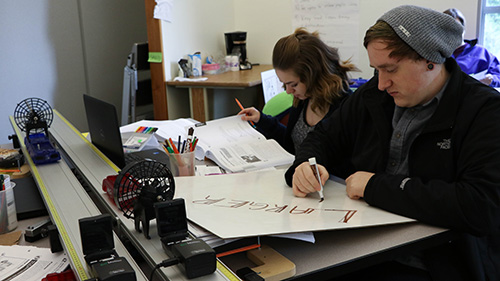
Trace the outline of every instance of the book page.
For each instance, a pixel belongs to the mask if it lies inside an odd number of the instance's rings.
[[[223,146],[211,147],[209,151],[207,151],[206,157],[212,160],[227,171],[234,172],[246,172],[271,167],[291,164],[294,160],[294,156],[285,150],[274,140],[265,140],[261,141],[255,141],[237,142]]]
[[[265,140],[265,137],[251,126],[248,122],[241,120],[241,116],[237,115],[213,120],[204,123],[196,124],[194,134],[199,140],[197,144],[195,153],[197,159],[202,160],[207,152],[209,150],[213,147],[220,146],[227,146],[238,143],[262,140]]]

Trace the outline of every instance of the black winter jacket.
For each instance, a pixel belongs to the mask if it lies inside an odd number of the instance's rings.
[[[456,247],[445,245],[425,252],[424,259],[436,280],[441,276],[446,280],[500,280],[500,96],[498,92],[463,73],[453,59],[447,59],[445,66],[452,76],[435,112],[411,146],[409,154],[409,175],[390,175],[385,173],[392,130],[392,117],[395,105],[391,96],[377,89],[378,79],[374,77],[346,100],[334,114],[307,136],[293,164],[284,176],[291,186],[294,168],[312,156],[332,174],[345,178],[357,171],[366,171],[375,173],[366,186],[364,200],[371,205],[430,224],[452,229],[461,234]]]

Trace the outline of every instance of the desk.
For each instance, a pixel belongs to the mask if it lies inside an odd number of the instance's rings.
[[[189,88],[191,116],[192,118],[201,122],[205,122],[209,119],[208,115],[207,92],[213,91],[213,89],[221,88],[230,89],[242,89],[261,85],[261,72],[272,69],[272,65],[255,65],[251,70],[229,71],[224,73],[212,75],[204,75],[208,80],[195,82],[191,81],[167,81],[166,86],[173,86],[181,88]]]
[[[315,232],[316,243],[312,244],[295,240],[262,236],[261,243],[265,245],[269,245],[296,265],[296,275],[286,280],[308,281],[313,280],[329,280],[373,265],[392,260],[396,257],[420,249],[424,249],[445,243],[454,237],[453,233],[438,227],[429,226],[418,222],[390,225],[353,229]],[[236,269],[247,266],[253,267],[248,261],[243,252],[238,254],[220,258],[229,268]]]
[[[389,260],[408,251],[430,247],[443,243],[453,238],[453,233],[445,229],[426,225],[421,223],[409,223],[405,224],[320,232],[316,233],[316,244],[286,239],[264,237],[262,243],[268,245],[296,264],[296,275],[289,280],[326,280],[385,261]],[[149,264],[153,265],[163,260],[166,256],[159,243],[155,228],[155,221],[151,221],[151,240],[145,239],[143,235],[134,230],[133,221],[125,218],[117,208],[107,198],[101,187],[102,178],[117,172],[104,161],[100,157],[78,133],[60,114],[56,112],[50,131],[77,169],[88,181],[91,188],[108,211],[118,216],[121,229],[130,237],[131,241],[144,257]],[[176,267],[171,267],[160,270],[163,279],[186,280]],[[224,257],[218,262],[218,266],[227,266],[233,270],[239,269],[239,255]],[[228,280],[219,270],[214,274],[202,277],[198,280]]]
[[[83,137],[79,131],[75,128],[58,112],[54,109],[54,119],[49,132],[57,143],[60,150],[64,152],[65,159],[74,167],[75,172],[80,176],[85,183],[94,199],[95,204],[99,206],[104,212],[109,213],[117,220],[117,228],[121,236],[125,237],[140,254],[151,268],[168,258],[169,258],[163,249],[156,228],[156,221],[152,220],[150,226],[150,233],[151,239],[147,239],[143,234],[135,230],[134,221],[131,219],[125,218],[123,214],[102,189],[102,183],[103,179],[110,175],[115,175],[119,171],[118,167],[109,165],[101,156],[96,149]],[[153,280],[188,280],[182,272],[179,265],[158,269],[159,275]],[[219,281],[228,280],[219,269],[216,273],[195,279],[201,281]],[[60,203],[64,202],[64,199],[59,199]],[[81,185],[80,190],[85,193]],[[219,263],[218,268],[224,266]]]

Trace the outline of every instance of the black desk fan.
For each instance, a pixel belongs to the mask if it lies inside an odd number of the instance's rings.
[[[129,164],[118,174],[113,185],[113,191],[115,203],[123,212],[125,217],[134,219],[136,231],[141,232],[140,226],[142,222],[144,236],[149,240],[149,222],[153,219],[157,220],[158,235],[162,243],[162,246],[170,258],[155,266],[151,276],[157,268],[169,266],[180,263],[184,272],[189,279],[213,273],[216,269],[216,255],[214,250],[201,239],[191,239],[185,240],[188,234],[185,203],[183,198],[173,199],[175,188],[174,178],[166,164],[147,159]]]
[[[61,158],[59,153],[52,144],[49,139],[48,129],[52,123],[53,119],[53,112],[48,102],[42,99],[32,97],[21,101],[16,107],[14,111],[14,121],[21,130],[26,132],[25,143],[27,149],[32,159],[35,164],[43,164],[55,162]]]
[[[141,232],[140,225],[142,221],[143,230],[145,237],[150,239],[149,232],[149,221],[156,218],[154,203],[168,201],[173,199],[175,188],[175,184],[173,175],[165,164],[151,160],[146,160],[130,163],[120,171],[113,185],[113,191],[115,203],[127,218],[134,219],[135,227],[137,231]]]

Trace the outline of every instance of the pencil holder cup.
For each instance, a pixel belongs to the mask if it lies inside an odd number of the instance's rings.
[[[195,152],[187,152],[185,153],[179,153],[177,154],[173,153],[169,153],[170,167],[172,173],[175,177],[180,176],[195,176]]]
[[[8,232],[14,230],[18,226],[17,218],[15,202],[13,186],[11,184],[9,175],[3,175],[3,183],[0,192],[0,234]]]

